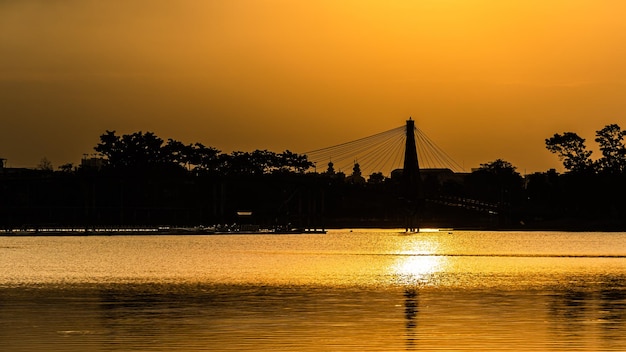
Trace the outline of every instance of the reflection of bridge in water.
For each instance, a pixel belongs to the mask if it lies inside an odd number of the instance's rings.
[[[360,170],[365,177],[378,172],[386,176],[398,177],[402,186],[402,197],[406,204],[406,225],[408,231],[418,228],[420,213],[425,202],[451,207],[455,207],[494,215],[498,214],[502,204],[493,204],[457,196],[453,197],[440,195],[433,197],[424,197],[424,174],[433,171],[464,172],[463,168],[421,130],[415,126],[414,120],[408,119],[405,125],[366,137],[328,147],[310,151],[305,153],[316,166],[317,172],[323,172],[323,165],[328,165],[328,171],[332,169],[349,174],[348,170]]]

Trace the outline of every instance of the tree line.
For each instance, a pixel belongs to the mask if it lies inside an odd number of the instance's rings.
[[[199,143],[186,144],[172,139],[164,140],[149,131],[119,135],[114,131],[105,131],[94,148],[99,157],[76,168],[69,163],[60,167],[60,172],[53,173],[50,162],[42,162],[40,175],[3,173],[0,184],[0,222],[15,227],[27,221],[100,224],[211,224],[237,221],[236,213],[241,210],[253,210],[257,217],[254,221],[268,224],[322,222],[329,226],[354,226],[368,223],[372,226],[394,226],[401,223],[404,206],[401,182],[378,172],[363,178],[356,164],[351,176],[335,171],[331,163],[326,171],[312,173],[313,165],[305,155],[287,151],[276,153],[265,150],[226,153]],[[511,162],[501,159],[485,163],[471,173],[461,174],[422,171],[424,197],[428,200],[420,209],[424,222],[446,227],[479,226],[575,229],[590,228],[626,228],[626,168],[626,149],[623,139],[626,133],[615,123],[595,132],[602,156],[594,160],[583,138],[572,132],[557,134],[545,140],[547,150],[557,155],[563,163],[566,173],[550,170],[522,176]]]
[[[100,141],[93,149],[103,158],[105,168],[121,170],[154,169],[176,169],[197,172],[225,174],[265,174],[277,172],[290,172],[303,173],[315,165],[303,154],[299,154],[286,150],[281,153],[277,153],[266,150],[257,150],[250,152],[234,151],[228,155],[213,147],[208,147],[200,143],[185,144],[171,138],[166,141],[151,132],[137,132],[117,136],[116,131],[107,131],[99,137]],[[595,140],[599,145],[602,156],[596,160],[592,160],[592,151],[587,149],[586,140],[574,132],[557,133],[545,140],[547,150],[557,155],[568,172],[577,173],[607,173],[616,174],[626,172],[626,146],[624,142],[625,131],[617,124],[610,124],[596,132]],[[499,159],[482,165],[479,169],[488,169],[495,172],[502,169],[510,171],[516,169],[513,165],[503,160]],[[50,168],[49,162],[44,159],[42,168]],[[63,170],[68,170],[68,164],[59,167]],[[333,171],[331,166],[329,173]]]
[[[624,143],[624,138],[626,131],[622,131],[621,127],[616,124],[610,124],[596,132],[595,142],[598,143],[602,156],[596,160],[591,159],[593,152],[587,149],[584,139],[574,132],[565,132],[562,134],[556,134],[545,141],[547,149],[558,156],[563,163],[564,168],[570,172],[577,173],[597,173],[620,174],[626,172],[626,147]]]
[[[252,152],[235,151],[229,154],[223,153],[218,149],[206,146],[200,143],[186,144],[173,139],[165,141],[151,132],[144,133],[140,131],[131,134],[117,135],[115,131],[108,131],[100,137],[100,142],[93,148],[102,157],[105,169],[123,171],[145,171],[160,170],[181,171],[186,170],[196,173],[230,175],[257,175],[280,172],[287,172],[302,173],[313,166],[306,156],[286,150],[281,153],[277,153],[266,150],[256,150]]]

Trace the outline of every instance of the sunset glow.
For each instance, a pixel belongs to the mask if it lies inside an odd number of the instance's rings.
[[[120,132],[151,131],[165,139],[172,138],[188,143],[199,142],[223,151],[264,149],[303,152],[341,143],[400,126],[409,116],[455,160],[468,169],[499,158],[510,161],[523,173],[561,167],[559,161],[545,149],[544,140],[556,132],[573,131],[592,142],[595,131],[612,122],[626,126],[626,94],[625,2],[612,0],[542,1],[450,0],[396,1],[294,1],[278,0],[85,1],[0,1],[0,155],[11,166],[34,166],[45,155],[55,166],[79,160],[84,153],[92,153],[99,135],[110,129]]]

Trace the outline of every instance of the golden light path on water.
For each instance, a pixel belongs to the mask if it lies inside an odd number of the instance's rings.
[[[3,351],[290,351],[392,351],[435,350],[474,351],[626,351],[626,233],[442,231],[407,233],[403,230],[339,229],[320,235],[83,236],[33,237],[0,237],[0,339]]]
[[[407,243],[401,242],[406,246],[398,252],[399,257],[390,270],[394,276],[398,277],[398,283],[405,285],[413,285],[418,284],[423,285],[427,285],[433,281],[437,273],[441,272],[446,270],[447,259],[444,256],[438,255],[441,244],[432,237],[425,238],[415,238]],[[429,229],[423,229],[419,232],[429,233],[438,231]]]
[[[0,248],[0,281],[5,285],[64,283],[84,284],[135,283],[209,283],[213,284],[357,287],[380,287],[415,286],[434,288],[518,288],[568,285],[575,277],[586,282],[585,275],[594,275],[594,281],[602,280],[601,274],[623,271],[624,247],[618,244],[626,238],[624,234],[607,233],[599,234],[529,232],[515,233],[444,231],[405,233],[403,229],[387,230],[357,229],[353,230],[331,230],[323,235],[136,236],[79,236],[3,238]]]

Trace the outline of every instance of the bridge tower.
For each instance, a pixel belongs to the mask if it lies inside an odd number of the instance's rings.
[[[414,120],[410,119],[406,123],[406,138],[404,163],[402,176],[403,196],[407,203],[406,226],[407,231],[414,231],[419,229],[418,221],[419,213],[424,197],[418,157],[415,139],[415,129]]]

